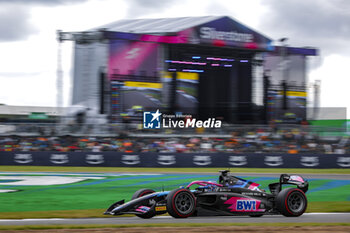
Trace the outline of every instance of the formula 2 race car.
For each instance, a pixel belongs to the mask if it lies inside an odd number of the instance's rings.
[[[302,215],[305,211],[307,207],[307,199],[305,195],[308,189],[308,182],[302,177],[298,175],[293,175],[281,174],[279,182],[269,184],[270,193],[260,189],[258,184],[229,174],[229,170],[220,171],[219,182],[201,181],[194,181],[184,187],[169,191],[156,192],[150,189],[141,189],[136,191],[129,202],[122,200],[113,204],[106,210],[104,214],[112,215],[133,214],[141,218],[151,218],[157,215],[168,213],[175,218],[184,218],[192,216],[199,216],[238,215],[247,215],[253,217],[259,217],[265,214],[281,214],[288,217],[296,217]],[[282,185],[295,185],[296,188],[289,187],[282,190]],[[190,189],[193,185],[197,185],[196,189]]]

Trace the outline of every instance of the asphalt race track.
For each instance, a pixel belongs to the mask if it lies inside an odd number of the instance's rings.
[[[196,217],[181,219],[176,219],[169,216],[160,216],[149,219],[143,219],[136,217],[119,217],[97,218],[63,219],[64,218],[42,219],[22,219],[16,220],[0,219],[0,225],[56,225],[67,224],[71,225],[96,224],[140,224],[163,223],[311,223],[345,223],[349,221],[350,217],[350,213],[307,213],[299,217],[287,217],[276,215],[272,216],[267,215],[258,218],[254,218],[246,216],[236,216],[232,217],[230,216],[208,217]]]

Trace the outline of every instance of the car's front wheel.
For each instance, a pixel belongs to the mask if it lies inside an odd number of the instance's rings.
[[[194,213],[196,209],[196,199],[195,197],[189,189],[182,188],[171,191],[168,195],[167,198],[167,210],[170,215],[175,218],[186,218],[194,214]]]
[[[302,215],[305,211],[307,207],[307,199],[303,191],[299,189],[295,188],[286,188],[288,189],[284,189],[280,192],[278,194],[276,198],[276,207],[279,212],[285,216],[290,217],[296,217]]]

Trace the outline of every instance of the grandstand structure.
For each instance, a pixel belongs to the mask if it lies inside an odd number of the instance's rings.
[[[110,123],[121,122],[123,115],[136,115],[134,109],[151,110],[159,109],[163,112],[180,112],[204,119],[211,117],[219,118],[229,123],[267,123],[272,120],[299,121],[306,119],[307,77],[306,61],[308,56],[317,56],[317,49],[308,47],[297,48],[284,45],[276,46],[276,42],[266,36],[227,16],[205,16],[199,17],[164,18],[160,19],[129,19],[121,20],[86,31],[78,32],[58,32],[59,43],[68,40],[74,41],[74,68],[72,104],[86,107],[86,116],[103,117]]]
[[[52,123],[56,122],[58,117],[63,116],[65,108],[56,109],[58,107],[35,106],[24,106],[4,105],[0,105],[0,122],[15,123]]]

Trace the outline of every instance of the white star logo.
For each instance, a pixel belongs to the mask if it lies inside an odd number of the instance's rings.
[[[159,120],[159,116],[163,115],[160,113],[159,114],[159,110],[158,108],[156,112],[151,114],[153,117],[151,121],[152,123],[156,118],[158,122]]]
[[[130,50],[125,54],[127,54],[126,57],[126,59],[133,59],[138,57],[140,50],[140,48],[134,48]]]

